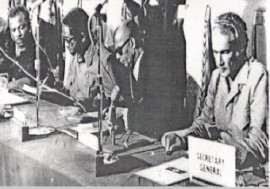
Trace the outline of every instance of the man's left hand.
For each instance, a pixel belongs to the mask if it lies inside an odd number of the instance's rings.
[[[246,158],[247,154],[247,150],[237,141],[233,135],[227,132],[223,132],[223,130],[220,134],[221,140],[222,143],[230,145],[235,147],[236,151],[236,161],[237,165],[242,165]]]

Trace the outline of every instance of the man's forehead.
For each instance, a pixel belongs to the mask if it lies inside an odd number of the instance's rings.
[[[212,33],[213,37],[223,35],[228,37],[230,41],[231,41],[235,40],[235,36],[232,31],[231,31],[228,29],[223,28],[220,26],[215,26],[213,29]]]
[[[228,33],[223,33],[218,30],[214,30],[213,33],[212,37],[213,49],[217,51],[221,50],[225,50],[226,48],[226,50],[231,49],[231,46],[233,39],[234,41],[234,37]]]
[[[121,26],[123,27],[120,27],[116,30],[114,38],[115,46],[117,48],[122,46],[130,37],[131,32],[129,28],[125,27]]]
[[[21,13],[18,13],[15,17],[9,18],[9,23],[10,27],[16,26],[17,25],[22,24],[27,22],[25,18],[25,15],[24,14],[20,12]]]

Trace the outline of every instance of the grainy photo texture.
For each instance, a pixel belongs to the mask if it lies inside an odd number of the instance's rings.
[[[137,186],[161,186],[202,187],[206,186],[233,187],[269,187],[269,66],[267,62],[270,53],[268,46],[269,15],[267,11],[267,0],[1,0],[0,5],[0,186]]]

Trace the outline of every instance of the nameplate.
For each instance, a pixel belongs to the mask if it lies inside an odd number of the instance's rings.
[[[208,140],[190,136],[188,137],[189,157],[189,164],[190,180],[196,178],[218,185],[229,187],[235,187],[235,147],[231,146]]]

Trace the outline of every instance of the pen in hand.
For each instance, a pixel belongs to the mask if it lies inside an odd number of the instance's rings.
[[[74,105],[78,106],[79,107],[83,110],[84,113],[87,112],[85,108],[82,104],[72,97],[71,97],[73,100],[74,101]]]

